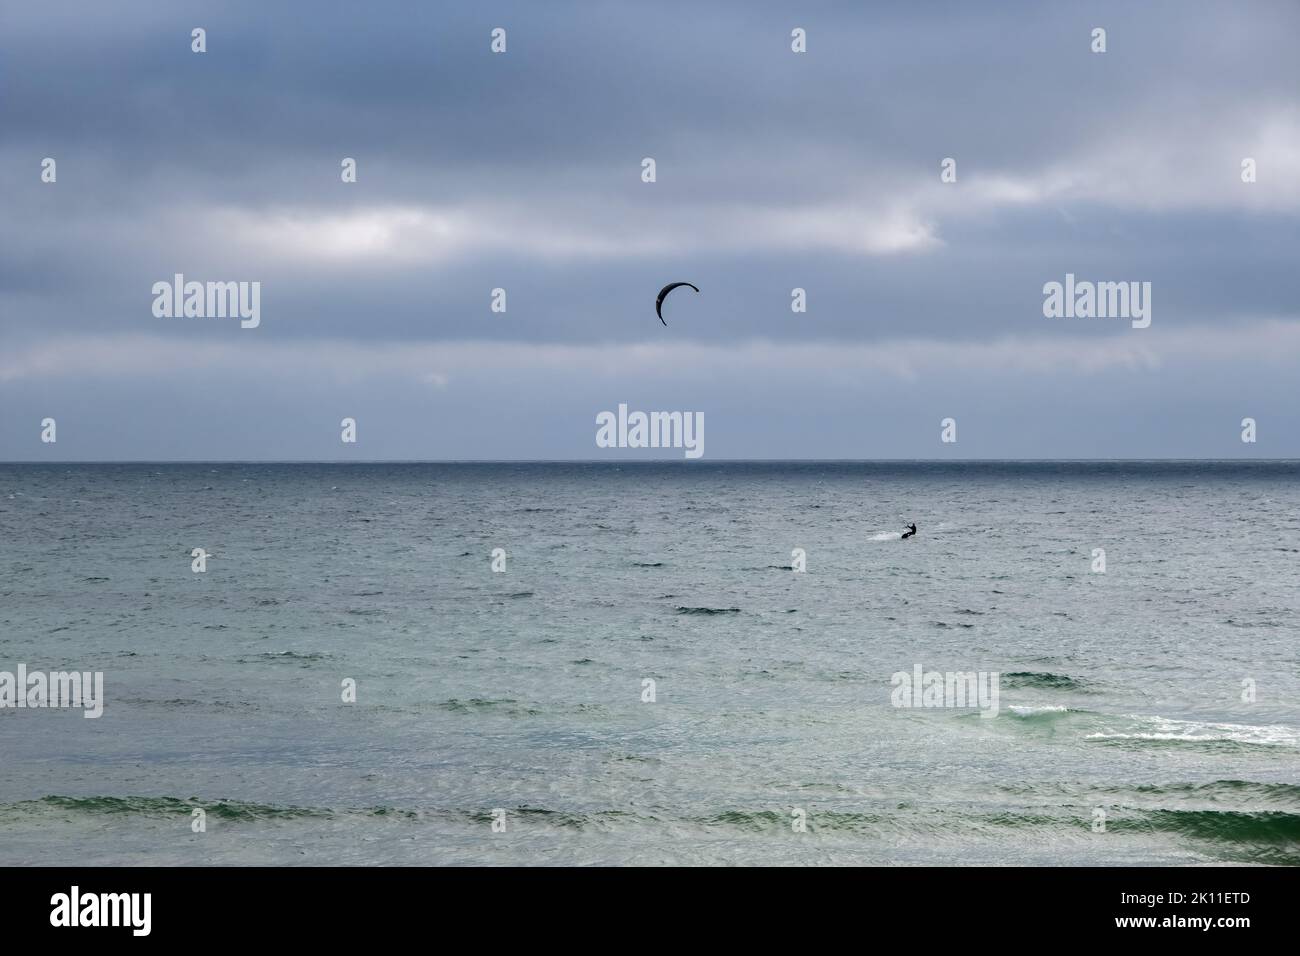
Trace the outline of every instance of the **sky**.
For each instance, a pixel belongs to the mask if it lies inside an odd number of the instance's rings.
[[[0,7],[0,461],[684,458],[682,449],[598,448],[596,415],[619,408],[703,414],[706,458],[1300,458],[1300,56],[1300,3],[883,3],[675,2],[73,3],[45,0]],[[153,285],[180,273],[189,281],[260,282],[260,322],[155,315]],[[1044,285],[1076,281],[1150,283],[1151,320],[1044,316]],[[697,285],[674,292],[656,318],[656,292],[675,280]],[[356,443],[341,442],[343,418],[356,420]],[[356,160],[356,182],[342,182],[343,159]],[[192,51],[194,28],[206,30],[206,53]],[[955,159],[956,181],[941,181],[943,160]],[[792,311],[793,289],[805,290],[806,312]],[[493,29],[505,30],[505,52],[492,52]],[[492,311],[493,289],[505,289],[505,312]],[[1242,442],[1244,418],[1255,420],[1255,442]],[[42,441],[44,419],[56,421],[55,442]],[[42,181],[44,159],[55,159],[55,182]]]

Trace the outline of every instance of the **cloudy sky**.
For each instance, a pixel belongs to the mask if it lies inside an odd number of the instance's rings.
[[[584,459],[657,454],[596,448],[596,413],[617,407],[704,412],[707,458],[1300,457],[1300,57],[1300,5],[1289,2],[803,4],[748,2],[93,3],[46,0],[0,8],[0,460],[263,459]],[[152,286],[180,272],[188,279],[261,282],[261,327],[243,330],[235,320],[154,317]],[[1043,317],[1043,283],[1078,279],[1151,282],[1152,323]],[[666,329],[653,314],[656,290],[677,279],[696,283],[668,300]],[[341,418],[358,420],[358,444],[340,443]],[[1242,418],[1258,421],[1258,443],[1240,442]],[[957,420],[957,443],[940,443],[940,420]],[[358,182],[341,183],[342,158],[357,159]],[[40,442],[44,417],[57,419],[57,444]],[[957,183],[939,181],[943,158],[956,159]],[[192,28],[207,30],[207,53],[191,52]],[[791,52],[793,28],[807,30],[807,53]],[[1105,27],[1107,52],[1092,53],[1092,28]],[[506,53],[489,50],[494,27],[506,29]],[[57,182],[41,182],[43,158],[56,159]],[[791,312],[793,288],[806,289],[807,312]],[[657,182],[642,182],[642,158],[655,158]],[[1257,161],[1257,182],[1242,183],[1243,158]],[[496,287],[507,290],[507,312],[489,309]]]

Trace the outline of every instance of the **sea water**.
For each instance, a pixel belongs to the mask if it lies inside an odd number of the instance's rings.
[[[1300,864],[1300,463],[607,463],[604,464],[346,464],[0,465],[0,670],[103,672],[103,716],[90,721],[78,709],[0,708],[0,864],[822,864]],[[892,677],[917,671],[997,674],[1000,707],[894,706]]]

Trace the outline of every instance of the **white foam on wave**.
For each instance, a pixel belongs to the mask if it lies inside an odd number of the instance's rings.
[[[901,539],[902,533],[900,532],[881,532],[873,536],[868,540],[875,541],[897,540]]]
[[[1130,719],[1151,724],[1150,729],[1127,732],[1100,732],[1087,735],[1086,739],[1125,739],[1163,741],[1211,742],[1223,741],[1280,746],[1300,747],[1300,731],[1284,725],[1251,725],[1179,720],[1161,717],[1147,717],[1140,715],[1127,715]]]
[[[1010,705],[1007,709],[1017,716],[1025,717],[1045,713],[1056,713],[1067,712],[1071,709],[1065,706],[1055,705],[1032,706],[1026,705]]]

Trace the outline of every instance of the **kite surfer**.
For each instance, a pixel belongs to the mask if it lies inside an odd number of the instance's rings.
[[[916,523],[911,523],[906,527],[909,529],[902,534],[901,539],[905,540],[915,535],[917,531]]]

